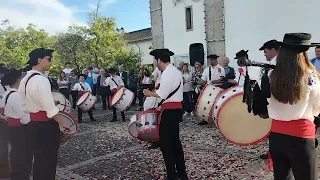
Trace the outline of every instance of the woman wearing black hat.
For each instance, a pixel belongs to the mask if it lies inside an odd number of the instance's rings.
[[[30,127],[27,125],[30,121],[30,117],[29,113],[22,112],[22,106],[21,102],[20,95],[17,91],[19,86],[22,73],[18,70],[12,69],[3,76],[2,83],[5,85],[9,85],[10,87],[6,92],[3,97],[1,104],[5,105],[4,109],[4,113],[7,118],[7,121],[11,147],[12,147],[11,154],[11,167],[12,171],[11,176],[11,180],[17,180],[28,179],[31,171],[32,163],[32,147],[30,139]]]
[[[51,59],[53,50],[47,50],[43,48],[39,48],[32,51],[29,55],[30,59],[28,62],[29,66],[32,70],[28,71],[25,77],[20,81],[19,92],[22,103],[22,107],[24,111],[30,113],[31,138],[32,138],[34,158],[33,171],[33,178],[36,180],[53,180],[55,179],[57,164],[58,151],[60,143],[60,130],[59,125],[64,128],[70,131],[70,127],[64,123],[60,116],[57,116],[59,110],[55,103],[51,92],[51,88],[49,80],[43,76],[43,72],[50,70]]]
[[[268,109],[269,117],[273,119],[271,129],[269,140],[269,149],[273,162],[274,176],[275,180],[293,179],[293,175],[296,180],[317,180],[317,166],[316,161],[317,157],[316,144],[316,134],[314,122],[314,117],[320,113],[320,87],[319,74],[308,58],[307,51],[313,45],[310,43],[311,35],[304,33],[292,33],[284,35],[284,41],[280,43],[281,48],[278,55],[276,68],[270,73],[270,84],[271,98],[267,100],[269,101]]]

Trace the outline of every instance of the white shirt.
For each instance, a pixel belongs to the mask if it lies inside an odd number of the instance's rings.
[[[62,71],[66,74],[70,74],[73,69],[71,68],[66,68]]]
[[[180,85],[180,87],[175,94],[165,101],[164,103],[167,102],[182,102],[183,98],[183,80],[182,76],[181,71],[171,64],[170,63],[162,73],[161,76],[160,87],[156,92],[161,98],[162,99],[166,99],[169,95],[171,93]]]
[[[156,86],[160,83],[161,77],[161,71],[157,68],[159,67],[156,67],[152,74],[153,78],[154,81],[155,79],[155,86]]]
[[[225,73],[224,68],[220,65],[218,64],[214,67],[210,66],[210,67],[207,67],[204,71],[202,75],[202,78],[200,78],[208,83],[206,84],[211,84],[211,82],[215,80],[219,80],[221,75],[225,77]],[[209,68],[211,69],[211,80],[210,82],[209,72]],[[219,67],[221,70],[221,71],[219,74],[218,69]]]
[[[275,99],[271,94],[271,96],[268,100],[269,103],[268,108],[269,117],[273,119],[286,121],[302,119],[307,119],[311,121],[315,120],[314,119],[314,116],[318,116],[320,112],[320,82],[318,78],[315,73],[313,73],[310,69],[310,73],[309,78],[314,82],[310,82],[307,88],[307,91],[304,99],[300,100],[301,101],[296,104],[291,105],[289,104],[285,104],[281,103]]]
[[[152,79],[149,77],[144,76],[142,82],[142,84],[152,84]]]
[[[25,85],[27,80],[32,73],[37,73],[41,74],[40,72],[33,70],[29,71],[28,71],[26,76],[21,80],[18,90],[21,98],[22,108],[25,112],[32,113],[36,113],[40,111],[46,111],[48,118],[52,118],[54,116],[59,112],[59,108],[55,105],[53,97],[51,91],[51,86],[49,80],[45,77],[41,75],[36,75],[31,78],[28,82],[28,83],[25,90]]]
[[[73,88],[74,91],[83,91],[92,92],[92,90],[89,84],[85,82],[81,83],[83,82],[79,82],[75,84]]]
[[[1,99],[1,104],[5,105],[4,106],[4,112],[5,116],[9,118],[20,119],[20,122],[23,124],[28,124],[30,121],[30,114],[23,111],[22,108],[21,100],[20,95],[17,91],[18,91],[17,89],[9,88],[8,91],[5,92],[2,101]],[[7,95],[12,91],[13,91],[8,98],[7,103],[6,105],[5,102]]]
[[[107,77],[107,79],[105,81],[104,85],[106,86],[110,86],[111,91],[112,90],[116,88],[118,88],[118,86],[124,86],[124,82],[123,81],[119,76],[115,75],[114,77]],[[112,80],[113,78],[114,80],[114,81]]]

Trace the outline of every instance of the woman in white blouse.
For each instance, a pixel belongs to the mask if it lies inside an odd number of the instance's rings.
[[[269,117],[273,119],[271,129],[269,140],[269,149],[273,162],[274,176],[275,180],[285,180],[290,179],[301,180],[317,180],[317,165],[316,160],[318,155],[316,149],[316,130],[314,122],[314,116],[318,116],[320,112],[320,87],[319,74],[308,58],[307,51],[311,45],[310,40],[312,35],[305,33],[291,33],[284,36],[284,41],[280,43],[281,47],[278,55],[276,68],[270,73],[270,84],[271,98],[267,99],[269,103],[268,108]]]
[[[185,112],[183,116],[187,116],[189,112],[192,115],[190,116],[194,116],[193,109],[193,98],[192,100],[193,90],[194,92],[192,85],[192,73],[190,73],[188,68],[188,64],[184,64],[182,67],[182,71],[183,81],[184,82],[183,87],[183,108]]]
[[[65,96],[67,100],[68,99],[69,101],[69,97],[70,93],[69,94],[70,81],[68,79],[67,73],[66,75],[65,72],[61,71],[60,75],[57,82],[59,87],[59,92]]]

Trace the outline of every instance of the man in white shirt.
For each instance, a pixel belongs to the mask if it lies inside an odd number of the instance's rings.
[[[106,78],[104,85],[106,86],[110,86],[111,94],[109,101],[109,104],[111,104],[111,98],[120,88],[124,87],[124,83],[122,79],[117,75],[116,74],[116,69],[112,68],[109,70],[110,76]],[[113,122],[117,121],[117,116],[116,109],[113,105],[112,110],[113,108],[113,119],[110,121]],[[124,112],[121,112],[121,116],[124,123],[125,121],[125,116]]]
[[[151,91],[147,89],[144,90],[144,95],[148,97],[155,97],[163,99],[160,103],[160,113],[158,121],[159,121],[158,126],[160,148],[162,152],[164,159],[166,167],[167,174],[167,178],[171,180],[177,179],[186,180],[188,179],[186,169],[183,150],[179,136],[179,122],[182,121],[183,109],[182,110],[183,90],[183,80],[181,72],[175,67],[170,63],[170,56],[175,54],[167,49],[157,49],[150,52],[150,55],[154,56],[158,63],[159,69],[163,71],[161,77],[160,85],[159,89],[155,91]]]
[[[79,82],[74,85],[73,90],[74,91],[78,91],[78,98],[79,98],[84,94],[87,92],[92,92],[90,85],[87,83],[85,81],[86,78],[84,74],[80,74],[79,77]],[[82,109],[78,107],[78,122],[81,123],[82,121],[83,110]],[[88,114],[90,118],[91,121],[96,121],[93,116],[92,110],[91,108],[88,112]]]
[[[66,67],[67,68],[63,69],[63,72],[67,75],[69,75],[73,69],[71,67],[71,63],[69,62],[66,63]]]
[[[66,124],[60,116],[57,116],[59,109],[55,104],[51,91],[50,81],[41,74],[50,69],[52,54],[54,50],[47,50],[43,48],[39,48],[32,51],[29,55],[29,59],[28,63],[32,70],[27,72],[27,75],[22,79],[18,89],[22,103],[22,109],[30,114],[31,137],[33,142],[34,161],[33,170],[33,179],[39,179],[54,180],[56,175],[58,151],[60,143],[60,130],[59,125],[64,128],[70,131],[70,127]]]
[[[11,148],[12,146],[10,159],[11,161],[11,180],[17,180],[28,179],[31,172],[32,162],[33,157],[32,152],[32,148],[30,134],[30,127],[27,125],[30,121],[30,114],[22,111],[22,106],[21,102],[20,95],[17,91],[20,83],[20,79],[22,74],[20,70],[12,69],[7,72],[3,78],[3,83],[10,86],[5,93],[1,102],[4,106],[4,113],[7,118],[8,129],[10,140]]]
[[[99,75],[99,68],[98,68],[96,63],[92,63],[92,72],[91,70],[93,81],[92,94],[96,96],[97,94],[97,79]]]
[[[209,84],[213,84],[217,86],[221,86],[223,82],[222,80],[225,76],[225,72],[224,68],[220,65],[218,63],[218,56],[214,54],[206,57],[210,60],[210,66],[205,69],[202,75],[202,79],[203,83]],[[205,121],[204,121],[202,121],[197,124],[199,125],[205,125],[209,123]]]

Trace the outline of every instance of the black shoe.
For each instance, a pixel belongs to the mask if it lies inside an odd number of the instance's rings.
[[[103,107],[103,110],[107,110],[107,108],[105,107]]]
[[[96,121],[93,117],[89,119],[92,121]]]
[[[76,109],[76,107],[74,106],[71,108]]]
[[[82,123],[82,119],[78,119],[78,123]]]
[[[268,159],[268,154],[264,154],[260,155],[260,158],[265,160]]]
[[[117,121],[117,118],[115,117],[109,122],[113,122]]]
[[[205,121],[202,121],[197,124],[199,125],[207,125],[209,123]]]
[[[156,149],[160,147],[159,143],[151,143],[148,147],[148,149]]]
[[[125,117],[122,117],[122,121],[125,122],[126,121]]]

